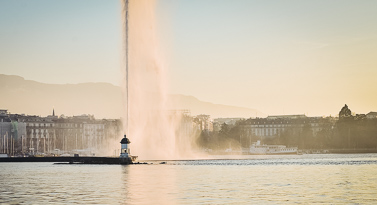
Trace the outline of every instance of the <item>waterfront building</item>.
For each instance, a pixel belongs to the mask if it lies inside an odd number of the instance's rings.
[[[368,112],[370,113],[366,114],[366,117],[369,119],[377,119],[377,112]]]
[[[10,156],[10,155],[14,155],[17,153],[21,152],[21,151],[23,144],[23,139],[25,138],[26,134],[26,125],[24,122],[20,122],[14,117],[19,115],[12,115],[8,114],[7,110],[2,109],[1,111],[0,109],[0,153],[4,153]]]
[[[197,115],[194,119],[194,122],[199,126],[199,130],[207,132],[213,131],[213,123],[210,117],[210,115],[206,115],[202,114],[201,115]]]
[[[84,123],[83,124],[83,134],[86,141],[87,139],[88,145],[88,149],[90,149],[90,152],[93,153],[92,149],[93,150],[97,150],[100,149],[105,140],[104,130],[105,126],[101,121],[97,120],[91,120]]]
[[[280,115],[278,116],[269,116],[266,118],[256,118],[252,119],[252,118],[246,120],[241,123],[243,131],[247,137],[251,137],[255,136],[261,139],[266,138],[272,138],[280,136],[284,132],[288,130],[292,133],[301,133],[305,127],[311,130],[312,134],[315,135],[323,129],[324,125],[330,123],[329,118],[315,117],[308,117],[305,115]]]
[[[26,123],[26,136],[23,140],[22,153],[29,153],[33,155],[38,155],[47,153],[51,153],[56,147],[56,138],[55,131],[54,122],[48,119],[36,116],[29,116],[19,119]]]
[[[288,120],[297,119],[302,119],[307,118],[307,116],[303,114],[299,115],[279,115],[269,116],[266,118],[270,120],[283,119],[290,119]]]
[[[122,125],[119,119],[113,120],[97,120],[91,115],[84,115],[69,117],[57,117],[53,110],[53,114],[46,117],[21,115],[15,114],[10,114],[5,110],[0,110],[0,153],[5,153],[10,156],[19,155],[57,155],[78,153],[84,155],[92,155],[99,152],[108,153],[110,145],[109,144],[110,141],[118,141],[122,131]]]
[[[54,121],[54,128],[56,137],[55,138],[55,149],[57,153],[55,154],[66,153],[76,150],[84,149],[88,146],[88,142],[84,136],[83,122],[80,120],[72,118],[62,118],[62,117]]]
[[[0,117],[6,117],[8,115],[8,111],[4,109],[0,109]]]

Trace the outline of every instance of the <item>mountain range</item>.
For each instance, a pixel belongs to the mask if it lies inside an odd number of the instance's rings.
[[[97,119],[105,118],[116,119],[121,117],[124,110],[124,102],[122,96],[122,88],[108,83],[90,83],[68,84],[47,84],[25,79],[19,76],[0,74],[0,109],[6,109],[12,113],[31,115],[47,116],[52,114],[53,108],[56,114],[69,116],[85,114],[94,115]],[[248,118],[257,116],[262,118],[265,114],[257,110],[248,108],[224,105],[201,101],[195,97],[177,94],[171,94],[168,98],[168,105],[170,110],[189,110],[192,115],[206,114],[214,118],[224,118],[233,117]]]

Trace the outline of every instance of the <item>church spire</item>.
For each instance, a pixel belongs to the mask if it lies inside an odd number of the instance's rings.
[[[53,112],[52,116],[55,116],[54,108],[53,107]]]

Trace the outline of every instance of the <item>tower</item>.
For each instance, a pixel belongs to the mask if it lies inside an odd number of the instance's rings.
[[[129,150],[128,145],[129,144],[131,143],[129,139],[128,139],[125,134],[124,137],[121,141],[121,145],[120,162],[122,164],[128,164],[132,163],[130,152],[130,148]]]

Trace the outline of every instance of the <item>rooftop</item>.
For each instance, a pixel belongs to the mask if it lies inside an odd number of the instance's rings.
[[[304,118],[308,117],[304,114],[300,115],[280,115],[268,116],[267,119],[297,119]]]

